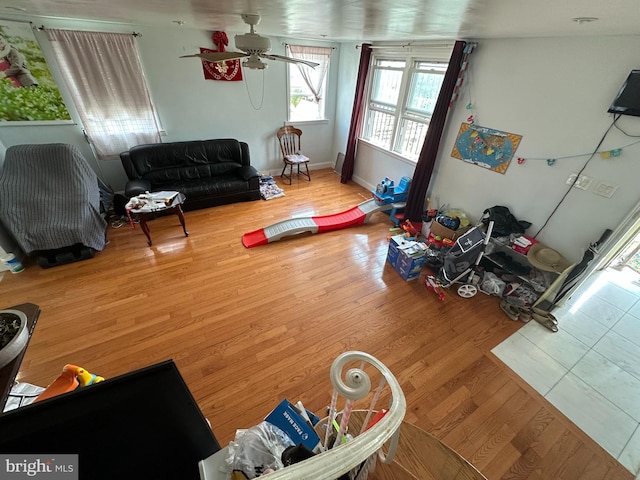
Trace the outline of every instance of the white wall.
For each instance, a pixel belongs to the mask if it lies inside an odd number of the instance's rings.
[[[244,70],[245,82],[224,82],[204,80],[201,63],[197,58],[180,59],[180,55],[199,52],[199,47],[212,47],[211,32],[180,27],[155,28],[138,26],[52,20],[45,21],[45,27],[101,31],[138,32],[142,34],[137,41],[147,81],[163,127],[167,133],[164,142],[217,138],[234,138],[249,143],[252,165],[262,172],[280,173],[282,164],[275,131],[285,123],[287,115],[286,66],[285,62],[269,61],[269,68],[264,71]],[[61,142],[75,144],[80,148],[99,175],[116,190],[122,189],[127,180],[119,160],[97,161],[85,140],[79,125],[50,125],[44,126],[0,126],[0,140],[8,146],[15,144]],[[340,60],[339,45],[325,43],[321,45],[335,46],[329,76],[326,110],[328,121],[298,124],[303,130],[303,149],[311,159],[310,168],[323,168],[331,166],[335,160],[335,153],[332,147],[336,99],[336,85]],[[77,121],[78,117],[61,80],[44,32],[35,32],[73,117]],[[283,39],[271,38],[274,54],[284,54]],[[230,39],[229,49],[233,49],[233,34],[247,32],[226,32]],[[288,43],[315,44],[321,43],[287,39]]]
[[[640,47],[640,36],[482,40],[471,59],[470,69],[462,96],[449,116],[428,195],[439,203],[464,209],[474,220],[479,218],[485,209],[495,205],[506,205],[518,219],[533,222],[527,233],[536,234],[569,187],[564,183],[572,172],[577,172],[584,164],[613,120],[607,109],[631,69],[640,67],[635,53]],[[639,200],[637,180],[640,174],[640,144],[624,148],[621,157],[604,160],[597,154],[582,173],[595,178],[588,192],[574,188],[537,239],[561,251],[571,261],[579,261],[589,244],[597,240],[605,228],[614,228]],[[477,125],[522,135],[522,140],[508,169],[504,175],[452,158],[451,153],[459,127],[474,112]],[[408,165],[403,161],[372,148],[360,146],[354,177],[367,186],[378,183],[385,175],[395,179],[407,174]],[[612,129],[602,146],[604,150],[622,147],[638,141]],[[620,184],[616,192],[610,200],[594,194],[593,189],[599,180]],[[617,124],[632,135],[640,135],[640,117],[622,117]],[[556,165],[547,166],[546,158],[557,158]],[[515,157],[527,158],[524,164],[518,165]],[[465,108],[470,98],[474,107],[471,111]],[[588,154],[573,158],[560,157]]]
[[[340,58],[337,84],[339,87],[336,93],[336,106],[335,125],[333,142],[334,160],[334,164],[338,153],[346,153],[346,147],[352,113],[354,96],[359,64],[360,50],[356,48],[356,44],[350,43],[344,43],[340,45]]]
[[[199,52],[199,46],[211,46],[211,32],[185,29],[170,30],[139,28],[143,34],[139,44],[147,78],[163,126],[168,134],[164,141],[213,138],[236,138],[249,144],[252,163],[259,170],[280,173],[282,166],[281,156],[275,133],[278,128],[284,125],[287,117],[286,66],[284,62],[268,61],[269,68],[263,71],[243,70],[245,81],[241,82],[204,81],[200,60],[191,58],[181,60],[180,55]],[[334,127],[336,84],[341,51],[337,47],[333,54],[328,83],[329,87],[326,108],[327,122],[296,124],[303,130],[302,145],[304,151],[311,159],[311,168],[329,167],[333,160],[331,147]],[[285,54],[283,43],[286,39],[272,38],[272,53]],[[231,40],[235,32],[227,32]],[[312,44],[307,41],[299,41],[303,44]],[[264,95],[262,88],[264,79]]]
[[[640,36],[481,40],[473,56],[463,95],[450,114],[442,142],[429,194],[434,201],[463,209],[476,220],[487,207],[505,204],[517,218],[534,223],[528,233],[536,233],[565,193],[568,175],[581,169],[588,157],[560,158],[591,153],[613,119],[606,110],[630,70],[639,67],[633,54],[640,46]],[[259,170],[279,173],[281,164],[274,132],[286,119],[286,64],[272,61],[264,73],[265,89],[263,106],[257,111],[251,106],[245,83],[256,105],[262,96],[260,71],[246,71],[247,82],[225,82],[204,81],[199,60],[178,58],[182,54],[197,52],[199,46],[211,46],[210,32],[177,27],[153,28],[49,20],[45,27],[142,32],[142,37],[137,40],[148,81],[168,141],[231,137],[249,142],[253,163]],[[579,260],[590,242],[596,241],[605,228],[614,228],[639,199],[635,184],[640,172],[640,146],[625,147],[620,157],[605,161],[596,155],[583,172],[595,179],[589,191],[573,189],[538,238],[557,249],[573,261]],[[338,46],[332,57],[327,104],[328,122],[303,125],[303,147],[312,159],[312,168],[332,166],[338,152],[344,152],[351,114],[360,50],[348,42]],[[460,125],[473,112],[479,125],[524,136],[514,156],[529,158],[522,166],[514,160],[504,175],[452,158],[450,154]],[[361,142],[353,179],[369,189],[385,177],[413,176],[413,164]],[[34,127],[0,127],[0,140],[7,146],[22,143],[68,142],[78,145],[88,158],[92,154],[77,125]],[[123,187],[126,178],[119,161],[99,162],[89,159],[115,189]],[[595,195],[592,191],[599,179],[621,185],[611,200]],[[612,129],[603,146],[604,150],[622,147],[635,141]],[[640,118],[624,117],[618,123],[632,134],[640,135]],[[48,59],[52,60],[44,32],[36,33]],[[272,38],[274,53],[284,54],[283,39]],[[471,112],[465,108],[470,96],[475,109]],[[558,158],[556,165],[547,166],[546,158]],[[54,62],[50,61],[54,76],[57,72]]]

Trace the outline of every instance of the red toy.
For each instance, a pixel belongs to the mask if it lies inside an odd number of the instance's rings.
[[[400,226],[405,233],[406,238],[417,238],[418,233],[420,233],[422,224],[418,223],[411,222],[411,220],[407,219]]]
[[[445,295],[441,287],[433,276],[427,275],[425,278],[425,285],[427,289],[434,292],[437,297],[439,301],[444,301]]]
[[[455,243],[453,240],[434,236],[433,233],[429,233],[427,240],[427,244],[430,246],[435,245],[438,249],[445,248],[451,248]]]

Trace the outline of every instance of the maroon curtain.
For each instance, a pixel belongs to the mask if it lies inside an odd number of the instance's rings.
[[[364,109],[363,105],[365,88],[372,51],[370,44],[362,44],[361,49],[361,54],[352,113],[352,117],[347,142],[347,146],[341,174],[341,183],[347,183],[353,176],[357,141],[359,135],[364,114]]]
[[[414,173],[407,199],[405,210],[405,218],[417,222],[421,221],[425,206],[425,197],[434,168],[437,156],[440,141],[445,125],[448,112],[461,67],[466,43],[462,41],[456,41],[443,82],[427,133]]]

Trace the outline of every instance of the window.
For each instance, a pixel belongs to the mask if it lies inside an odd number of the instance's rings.
[[[79,113],[85,132],[99,159],[118,158],[119,153],[139,144],[160,142],[158,123],[155,112],[145,80],[133,35],[112,33],[75,31],[48,29],[47,33],[55,56],[59,63],[63,77]]]
[[[312,68],[306,65],[297,63],[288,63],[288,120],[292,122],[299,121],[308,121],[325,119],[325,110],[326,80],[332,48],[328,47],[318,47],[294,45],[287,45],[286,48],[288,56],[318,63],[318,67]]]
[[[447,62],[413,58],[399,59],[374,58],[374,64],[372,68],[369,96],[364,126],[363,138],[380,147],[412,160],[416,161],[421,150],[448,65]]]

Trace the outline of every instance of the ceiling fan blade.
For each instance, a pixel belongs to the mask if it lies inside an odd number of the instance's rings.
[[[210,62],[221,62],[225,61],[238,59],[243,58],[249,55],[241,52],[206,52],[196,54],[179,56],[181,57],[179,58],[197,57],[201,59],[206,60]]]
[[[271,54],[259,54],[260,57],[265,58],[272,60],[279,60],[291,63],[301,63],[313,68],[320,65],[317,63],[313,62],[286,56]]]

